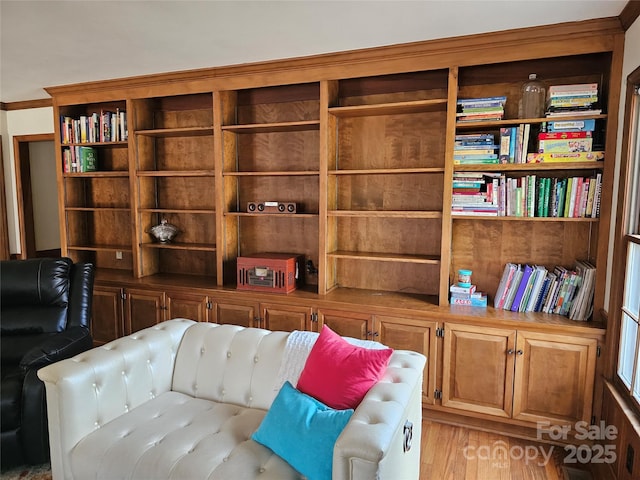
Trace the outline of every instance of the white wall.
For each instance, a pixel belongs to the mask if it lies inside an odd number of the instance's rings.
[[[29,151],[31,178],[33,209],[35,244],[36,251],[52,250],[61,248],[58,205],[57,173],[55,153],[55,146],[53,141],[40,141],[29,144]]]
[[[634,70],[640,66],[640,16],[626,32],[625,39],[625,49],[624,53],[620,108],[619,109],[619,125],[617,137],[616,162],[612,203],[610,234],[609,243],[610,247],[607,264],[607,278],[605,296],[605,310],[608,310],[611,284],[611,271],[613,264],[613,251],[615,226],[617,206],[618,186],[621,156],[625,106],[626,98],[627,78]]]
[[[20,246],[18,215],[16,193],[16,181],[13,146],[13,137],[19,135],[42,134],[50,134],[54,132],[53,107],[43,107],[32,109],[5,111],[0,112],[0,133],[2,137],[2,147],[6,189],[8,226],[10,253],[14,254],[21,253]]]

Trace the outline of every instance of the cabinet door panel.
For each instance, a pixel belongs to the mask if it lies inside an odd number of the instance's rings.
[[[442,403],[443,406],[503,417],[511,417],[514,356],[508,352],[513,351],[515,344],[516,330],[502,329],[453,324],[445,324]]]
[[[157,324],[164,320],[164,292],[139,290],[127,290],[127,297],[126,306],[127,311],[126,324],[126,332],[129,334]]]
[[[265,304],[261,304],[262,320],[262,328],[275,331],[311,330],[311,317],[312,309],[309,307],[300,307],[281,305]]]
[[[207,295],[176,293],[166,293],[166,305],[167,309],[165,318],[168,320],[174,318],[185,318],[194,320],[200,322],[206,322],[209,320],[208,299]]]
[[[93,300],[91,326],[91,331],[94,344],[100,345],[116,339],[124,335],[123,313],[122,288],[113,287],[107,287],[95,286],[93,293]]]
[[[380,334],[378,340],[385,345],[395,349],[411,350],[425,355],[427,359],[423,375],[423,402],[433,404],[436,381],[436,360],[437,356],[436,337],[437,322],[376,315],[376,329]]]
[[[228,324],[239,325],[245,327],[258,327],[259,320],[258,315],[258,303],[229,303],[225,301],[216,302],[217,306],[216,311],[215,322],[221,324]]]
[[[590,422],[591,414],[597,343],[594,339],[518,331],[517,351],[523,353],[516,356],[514,392],[513,418],[532,422],[543,421],[550,421],[554,424],[568,424],[572,425],[581,420]]]
[[[332,330],[340,335],[364,340],[371,339],[369,332],[373,336],[372,315],[363,313],[358,313],[345,311],[327,310],[318,309],[318,329],[321,330],[323,325],[327,325]],[[379,338],[374,339],[379,341]]]

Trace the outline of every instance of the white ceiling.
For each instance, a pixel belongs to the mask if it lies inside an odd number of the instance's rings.
[[[246,1],[198,0],[63,0],[0,0],[0,102],[10,102],[49,98],[43,87],[123,77],[295,57],[509,29],[619,15],[628,0],[335,0]]]

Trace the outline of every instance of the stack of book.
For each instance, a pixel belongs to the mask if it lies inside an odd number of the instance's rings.
[[[115,112],[107,111],[95,112],[89,115],[80,115],[79,118],[74,118],[64,115],[60,117],[61,127],[61,143],[65,144],[78,143],[90,143],[107,142],[126,141],[128,137],[127,116],[126,111],[116,110]]]
[[[450,305],[458,305],[480,307],[487,307],[487,295],[484,293],[476,291],[476,285],[472,285],[469,287],[464,287],[457,285],[450,285]]]
[[[499,181],[500,173],[482,172],[453,172],[452,195],[452,215],[496,216],[498,216],[499,196]]]
[[[513,178],[500,177],[498,188],[498,205],[505,209],[499,208],[499,215],[522,217],[573,218],[597,218],[599,215],[602,185],[602,174],[598,173],[592,177],[538,177],[534,174]]]
[[[542,131],[538,134],[538,147],[537,152],[528,154],[527,163],[574,162],[595,161],[604,159],[604,151],[594,151],[594,141],[595,119],[590,119],[572,121],[556,121],[550,122],[542,127]]]
[[[97,170],[97,152],[95,148],[86,146],[71,146],[63,149],[62,153],[63,163],[63,171],[66,173],[78,173],[93,172]]]
[[[464,99],[458,99],[457,104],[457,122],[473,122],[484,121],[501,120],[504,115],[504,106],[506,102],[506,96],[500,96],[496,97],[488,97]]]
[[[572,271],[561,266],[557,266],[550,272],[543,266],[536,266],[507,263],[494,299],[494,307],[498,309],[510,310],[516,312],[541,312],[569,316],[572,320],[586,321],[592,313],[595,282],[595,267],[587,262],[580,261]]]
[[[499,159],[501,164],[516,163],[526,163],[531,134],[531,124],[521,124],[517,126],[500,128],[500,140]]]
[[[575,84],[550,86],[548,91],[547,110],[546,117],[555,117],[581,115],[598,115],[603,111],[597,107],[598,101],[598,83],[590,83],[588,84]]]
[[[499,146],[495,144],[495,139],[494,134],[487,133],[481,134],[464,134],[456,135],[454,147],[454,165],[483,164],[495,164],[499,163],[498,155],[497,153]]]

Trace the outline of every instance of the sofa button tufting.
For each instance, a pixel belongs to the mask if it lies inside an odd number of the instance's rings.
[[[224,462],[227,462],[229,459],[229,457],[225,457],[221,460]]]
[[[231,353],[229,350],[227,353],[227,358],[230,358],[231,357]]]
[[[258,363],[259,358],[260,357],[256,356],[254,358],[254,363]]]
[[[259,472],[259,473],[263,473],[267,470],[263,467],[260,467]]]

